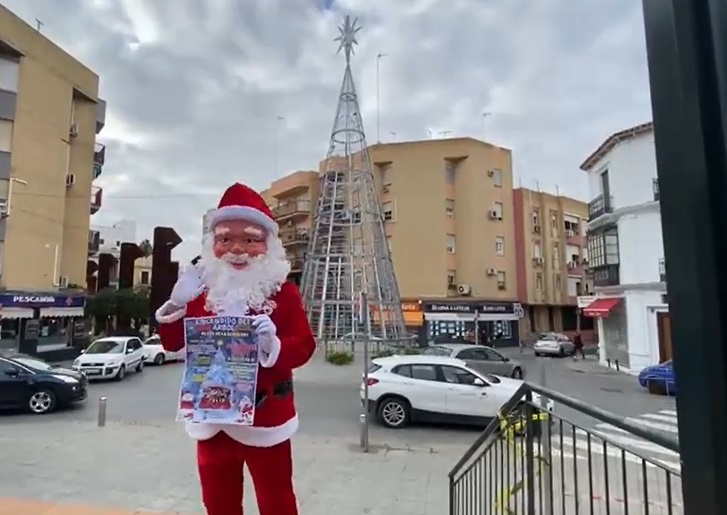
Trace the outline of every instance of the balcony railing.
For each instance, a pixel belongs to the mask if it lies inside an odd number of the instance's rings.
[[[90,208],[90,213],[95,214],[101,208],[102,202],[102,192],[103,192],[102,188],[97,186],[93,186],[91,191]]]
[[[89,230],[88,253],[91,254],[95,254],[99,251],[100,245],[100,232],[95,230]]]
[[[567,270],[569,276],[585,276],[585,268],[583,264],[575,261],[567,262]]]
[[[684,513],[678,440],[670,434],[654,431],[578,400],[529,383],[524,383],[500,411],[449,473],[449,515],[482,515],[535,514],[564,515],[589,514],[654,514],[675,515]],[[669,456],[668,461],[649,457],[623,442],[642,441],[659,454]],[[619,430],[624,438],[612,438],[591,428],[598,425],[609,425]],[[558,407],[557,412],[553,412],[552,403]]]
[[[598,287],[615,286],[620,284],[620,266],[617,264],[612,264],[610,265],[600,266],[591,268],[593,276],[593,280],[594,286]]]
[[[95,143],[94,150],[94,163],[103,166],[105,163],[105,153],[106,149],[105,145],[99,143]]]
[[[307,231],[296,229],[285,229],[280,232],[280,238],[284,246],[292,245],[296,244],[307,243],[309,239],[309,236]]]
[[[581,233],[580,226],[576,229],[566,229],[565,231],[566,239],[566,243],[572,245],[576,245],[583,246],[585,238]]]
[[[296,200],[294,201],[289,201],[278,204],[273,210],[273,215],[276,220],[278,220],[298,215],[306,215],[310,214],[311,208],[311,202],[307,200]]]
[[[597,197],[589,203],[588,207],[589,213],[589,220],[593,220],[604,214],[612,212],[612,201],[611,197],[606,197],[602,194]]]
[[[662,258],[658,260],[658,264],[660,280],[662,282],[666,282],[666,275],[665,260],[666,259]]]
[[[652,180],[653,200],[656,201],[660,200],[659,183],[658,178],[653,178]]]

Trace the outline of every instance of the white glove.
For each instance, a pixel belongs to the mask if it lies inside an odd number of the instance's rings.
[[[261,349],[268,354],[273,350],[274,344],[277,340],[277,330],[275,325],[271,318],[267,315],[258,315],[254,317],[253,323],[253,327],[259,340]]]
[[[205,287],[201,275],[201,270],[197,267],[193,265],[188,265],[181,272],[177,281],[174,286],[170,296],[170,300],[175,306],[183,307],[196,298],[204,291]]]

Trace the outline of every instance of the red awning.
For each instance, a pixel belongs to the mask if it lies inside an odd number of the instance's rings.
[[[598,298],[586,307],[584,308],[583,313],[585,316],[598,318],[607,317],[612,310],[621,302],[622,298]]]

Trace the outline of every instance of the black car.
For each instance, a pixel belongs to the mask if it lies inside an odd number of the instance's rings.
[[[23,354],[0,354],[0,409],[21,409],[36,414],[45,414],[51,412],[60,407],[83,401],[87,398],[87,379],[84,374],[52,364],[47,363],[41,359]]]

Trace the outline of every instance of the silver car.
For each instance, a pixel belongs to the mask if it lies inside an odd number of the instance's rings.
[[[562,356],[572,356],[575,352],[575,345],[565,334],[550,332],[548,333],[542,333],[538,335],[538,339],[533,348],[535,356],[547,355],[564,357]]]
[[[491,374],[518,379],[524,379],[524,368],[520,362],[512,361],[492,348],[484,346],[459,343],[440,343],[426,348],[421,354],[428,355],[442,356],[460,359],[466,362],[468,366],[479,372],[487,374]]]

